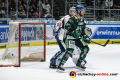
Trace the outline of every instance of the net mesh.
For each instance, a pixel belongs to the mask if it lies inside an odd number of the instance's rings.
[[[0,60],[0,65],[19,65],[21,59],[21,61],[39,61],[44,60],[45,56],[44,49],[45,51],[44,47],[45,49],[44,41],[45,37],[44,39],[45,32],[44,34],[45,30],[45,25],[42,23],[21,23],[20,28],[19,27],[19,22],[10,22],[9,25],[9,34],[8,41],[6,49],[2,51],[3,54]]]

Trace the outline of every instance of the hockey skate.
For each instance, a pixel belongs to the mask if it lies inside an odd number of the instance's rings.
[[[50,64],[49,68],[56,69],[57,69],[57,66],[51,63]]]
[[[61,62],[58,67],[57,72],[62,72],[66,70],[63,68],[63,64]]]
[[[76,66],[77,69],[80,69],[85,70],[87,68],[83,65],[82,64],[82,60],[80,60],[78,59]]]

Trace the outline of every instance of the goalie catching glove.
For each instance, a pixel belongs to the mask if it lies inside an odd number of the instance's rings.
[[[87,43],[91,43],[91,38],[90,40],[89,36],[86,35],[84,38],[84,41]]]

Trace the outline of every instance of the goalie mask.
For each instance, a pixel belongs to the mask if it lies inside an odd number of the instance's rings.
[[[72,16],[76,15],[75,7],[71,7],[69,10],[69,14]]]
[[[92,34],[92,30],[88,27],[86,27],[85,30],[86,35],[90,37]]]

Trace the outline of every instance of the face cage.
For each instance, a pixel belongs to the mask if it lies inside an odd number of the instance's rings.
[[[74,15],[76,14],[76,11],[74,10],[69,10],[69,14],[73,16]]]

